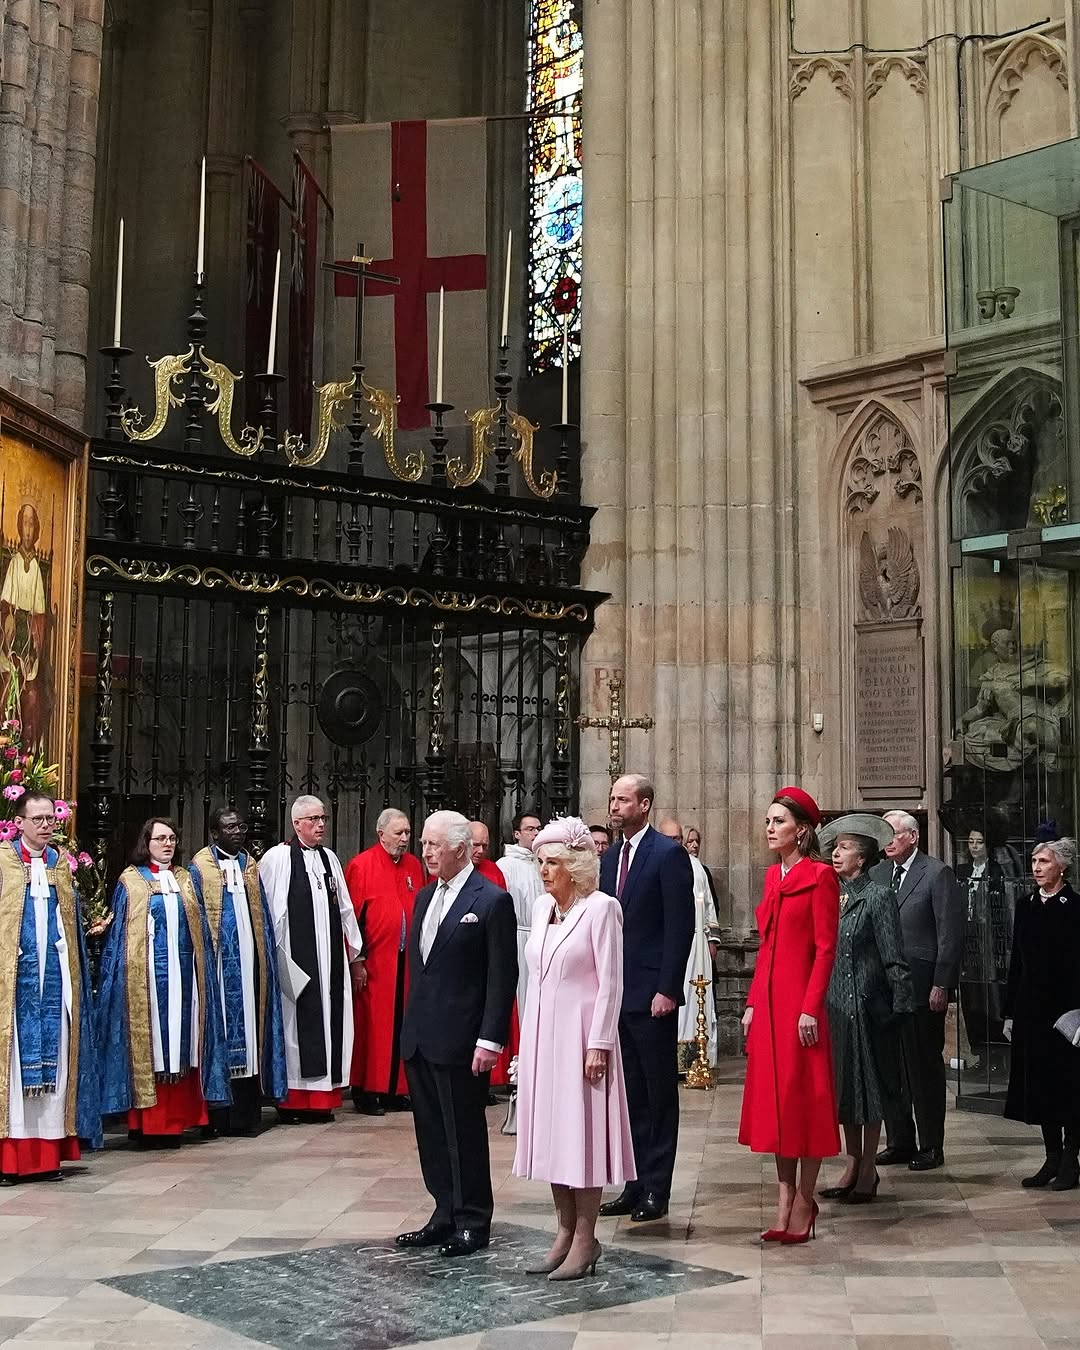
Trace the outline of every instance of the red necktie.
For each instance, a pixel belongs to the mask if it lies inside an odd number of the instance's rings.
[[[629,840],[624,840],[622,848],[616,893],[616,898],[621,901],[629,867],[631,847]]]

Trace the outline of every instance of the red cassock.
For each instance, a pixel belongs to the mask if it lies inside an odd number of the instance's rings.
[[[801,858],[782,879],[779,864],[767,870],[763,898],[756,912],[756,923],[762,939],[748,1001],[754,1011],[747,1043],[748,1060],[738,1141],[759,1153],[776,1153],[786,1157],[832,1157],[840,1148],[830,1037],[825,1012],[825,997],[835,956],[839,913],[839,885],[832,866]],[[818,1019],[818,1043],[804,1048],[798,1040],[798,1019],[803,1012]]]
[[[519,1039],[519,1010],[515,1001],[512,1010],[508,1044],[500,1055],[492,1069],[490,1079],[490,1086],[506,1086],[509,1082],[509,1067],[511,1059],[518,1053]],[[485,858],[473,866],[487,879],[504,891],[508,890],[503,872],[494,861]]]
[[[362,936],[368,981],[362,993],[353,992],[354,1034],[350,1084],[368,1093],[402,1096],[408,1094],[404,1072],[399,1056],[399,1034],[407,988],[407,955],[404,941],[411,927],[416,894],[425,883],[420,861],[406,852],[397,864],[379,842],[352,859],[345,868],[345,877]]]

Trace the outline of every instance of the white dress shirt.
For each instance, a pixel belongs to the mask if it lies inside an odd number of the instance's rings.
[[[638,846],[651,826],[647,823],[637,833],[630,837],[624,837],[623,850],[629,849],[627,864],[627,877],[632,867]],[[621,871],[623,859],[620,851],[618,862],[620,871]]]
[[[420,937],[420,947],[421,957],[425,965],[441,924],[458,897],[464,885],[475,869],[470,861],[452,878],[446,881],[439,879],[431,901],[425,914]],[[483,1048],[497,1054],[502,1052],[503,1045],[481,1039],[476,1042],[477,1048]]]

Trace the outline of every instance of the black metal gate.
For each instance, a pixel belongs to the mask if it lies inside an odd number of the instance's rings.
[[[189,850],[201,842],[211,807],[228,802],[248,809],[254,848],[285,836],[288,802],[301,791],[319,795],[332,808],[334,844],[348,852],[371,841],[375,815],[388,804],[402,806],[417,827],[427,811],[448,805],[488,822],[494,837],[513,811],[528,806],[545,816],[574,806],[578,656],[602,596],[578,588],[591,511],[577,503],[566,427],[559,427],[558,481],[549,473],[539,496],[529,461],[523,465],[527,491],[512,491],[510,461],[532,451],[532,432],[506,407],[505,388],[474,438],[475,456],[494,465],[494,491],[473,482],[455,488],[438,410],[430,471],[397,464],[387,417],[373,426],[360,367],[319,403],[328,436],[337,406],[352,403],[348,473],[322,468],[322,420],[309,449],[298,438],[275,440],[274,386],[267,380],[261,427],[234,437],[220,397],[233,376],[205,356],[195,331],[189,353],[156,368],[158,408],[147,429],[126,401],[120,373],[126,352],[111,348],[107,434],[92,441],[84,647],[95,652],[93,701],[84,698],[82,773],[98,853],[114,876],[140,822],[154,811],[176,815]],[[364,472],[364,433],[380,436],[391,478]],[[164,442],[170,396],[185,408],[182,443]],[[207,417],[217,413],[216,437],[209,451],[204,444]]]

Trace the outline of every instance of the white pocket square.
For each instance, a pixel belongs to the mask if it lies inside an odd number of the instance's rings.
[[[465,924],[473,924],[478,923],[478,917],[475,913],[469,912],[462,916],[460,923]]]

